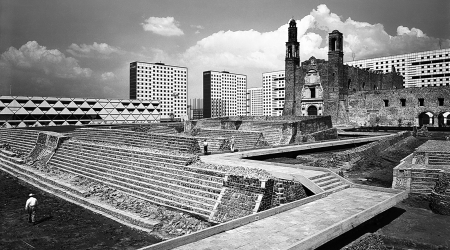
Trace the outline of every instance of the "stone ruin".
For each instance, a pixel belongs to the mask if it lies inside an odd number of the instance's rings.
[[[9,148],[3,147],[0,153],[0,164],[11,171],[19,172],[24,171],[22,165],[32,166],[43,163],[47,168],[52,169],[100,183],[134,197],[162,206],[185,212],[214,223],[221,223],[265,210],[279,205],[306,197],[306,191],[300,182],[278,179],[263,170],[215,164],[207,164],[199,161],[199,147],[197,138],[177,133],[162,133],[153,133],[150,128],[129,129],[81,128],[65,135],[51,132],[35,132],[27,130],[0,130],[0,140],[2,144],[9,143]],[[73,192],[73,187],[61,185],[62,195],[78,200],[83,199]],[[137,223],[135,219],[120,215],[128,222]],[[39,181],[55,183],[40,176]],[[20,156],[10,150],[18,152],[24,152]],[[161,131],[161,127],[154,127]],[[107,211],[112,215],[118,215]]]

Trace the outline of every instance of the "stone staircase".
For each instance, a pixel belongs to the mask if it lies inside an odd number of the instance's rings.
[[[450,169],[450,153],[440,152],[431,152],[433,153],[429,153],[428,160],[428,165],[448,166],[449,166]]]
[[[117,189],[125,193],[156,204],[174,208],[204,217],[208,219],[221,192],[223,173],[192,167],[188,165],[192,162],[192,157],[181,156],[174,154],[166,155],[144,150],[138,150],[130,148],[104,145],[100,146],[87,142],[71,140],[64,142],[47,164],[52,167],[97,181]]]
[[[230,138],[233,136],[235,139],[235,147],[238,149],[249,149],[258,147],[260,145],[264,145],[265,141],[263,136],[261,132],[255,131],[241,131],[233,130],[211,129],[200,129],[196,135],[196,136],[201,137],[226,138]]]
[[[34,169],[28,166],[22,164],[23,162],[19,157],[18,159],[14,153],[2,150],[0,152],[0,170],[6,172],[43,190],[70,202],[78,205],[117,221],[125,225],[141,230],[151,232],[153,228],[159,222],[154,220],[141,218],[136,215],[122,211],[108,205],[99,203],[89,199],[86,199],[84,191],[67,183],[61,182],[58,178],[50,177],[40,173]]]
[[[25,155],[29,154],[32,149],[34,148],[39,132],[34,130],[16,129],[0,129],[0,143],[8,143],[12,149],[17,151]]]
[[[150,126],[146,126],[140,125],[142,126],[135,126],[119,127],[118,129],[131,131],[147,133],[151,133],[170,134],[176,134],[178,133],[176,129],[174,127],[164,126],[154,126],[156,125]]]
[[[434,187],[441,173],[441,170],[437,169],[412,169],[411,172],[411,178],[410,191],[411,193],[420,194],[430,194]]]
[[[265,139],[269,145],[280,145],[283,134],[283,124],[286,122],[274,122],[258,121],[255,121],[251,122],[243,122],[243,123],[239,128],[239,130],[247,130],[258,131],[263,133]]]
[[[344,188],[350,187],[350,185],[341,181],[338,177],[331,173],[326,173],[312,177],[308,178],[322,189],[325,191],[329,191],[338,190]]]
[[[70,136],[77,138],[75,139],[97,142],[117,145],[138,147],[145,148],[153,148],[161,150],[178,151],[192,153],[199,153],[200,149],[197,138],[192,137],[152,133],[137,132],[117,129],[102,129],[82,128],[80,129],[76,129]]]

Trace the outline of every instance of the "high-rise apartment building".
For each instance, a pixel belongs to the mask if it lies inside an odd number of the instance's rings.
[[[185,67],[166,65],[162,63],[132,62],[130,65],[130,99],[147,100],[160,100],[161,118],[183,118],[187,117],[187,101],[188,69]]]
[[[191,120],[195,120],[202,119],[203,117],[203,100],[201,99],[193,98],[195,99],[190,99],[189,110],[189,119]]]
[[[224,71],[203,71],[203,112],[204,118],[227,116],[237,116],[246,115],[246,102],[247,80],[247,76],[242,74],[237,74]]]
[[[257,88],[249,88],[247,91],[247,115],[254,116],[262,116],[264,115],[263,108],[263,89],[264,88],[261,87]]]
[[[346,62],[347,65],[378,71],[384,73],[391,72],[393,68],[404,77],[404,87],[415,87],[438,86],[450,86],[450,49],[440,49],[436,50],[399,55],[360,60]]]
[[[285,93],[285,70],[278,70],[280,71],[267,72],[262,74],[263,96],[263,116],[281,116],[283,112]]]

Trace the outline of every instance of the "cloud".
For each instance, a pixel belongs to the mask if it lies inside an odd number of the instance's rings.
[[[191,28],[200,29],[204,29],[204,26],[200,25],[190,25]]]
[[[41,72],[48,76],[54,76],[54,77],[70,79],[71,78],[88,78],[92,75],[92,70],[88,68],[81,68],[76,59],[71,57],[67,57],[57,49],[50,50],[45,47],[40,45],[35,41],[29,41],[18,49],[11,47],[8,50],[1,54],[0,61],[2,68],[8,68],[11,70],[15,69],[30,72]]]
[[[171,60],[179,62],[179,65],[189,67],[190,92],[192,97],[196,97],[201,91],[202,72],[208,70],[225,70],[236,73],[246,74],[248,78],[248,87],[256,87],[261,85],[261,74],[265,72],[284,69],[285,45],[287,38],[288,26],[287,21],[275,31],[261,32],[253,30],[237,31],[220,31],[202,39],[179,55],[171,55]],[[313,9],[310,14],[297,21],[298,37],[300,44],[300,57],[302,62],[312,56],[323,59],[327,59],[328,45],[328,34],[334,30],[338,30],[344,34],[344,61],[352,60],[352,52],[355,56],[355,60],[429,50],[438,49],[438,38],[429,37],[419,29],[399,26],[396,35],[389,35],[382,24],[378,23],[373,24],[361,21],[356,21],[350,18],[344,20],[336,14],[331,12],[327,6],[322,4]],[[450,47],[450,39],[442,40],[443,47]]]
[[[164,36],[179,36],[184,35],[184,33],[179,27],[179,22],[175,21],[174,17],[165,17],[159,18],[161,17],[151,17],[146,20],[145,19],[145,23],[141,23],[142,26],[145,31],[150,31],[156,34]]]
[[[104,81],[110,80],[115,78],[115,74],[112,72],[106,72],[102,74],[101,75],[101,79]]]
[[[117,47],[111,46],[105,43],[97,43],[95,42],[91,45],[84,44],[78,45],[74,43],[73,44],[72,43],[66,51],[73,55],[79,57],[93,57],[100,56],[105,57],[109,56],[114,53],[120,54],[124,52],[121,49]]]

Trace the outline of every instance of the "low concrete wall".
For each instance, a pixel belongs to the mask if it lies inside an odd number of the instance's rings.
[[[403,139],[404,139],[412,134],[408,131],[403,131],[405,132],[400,132],[392,136],[379,141],[374,142],[359,147],[344,151],[333,154],[334,159],[340,161],[346,161],[350,162],[358,160],[367,156],[371,156],[376,155],[380,152],[384,150]]]

